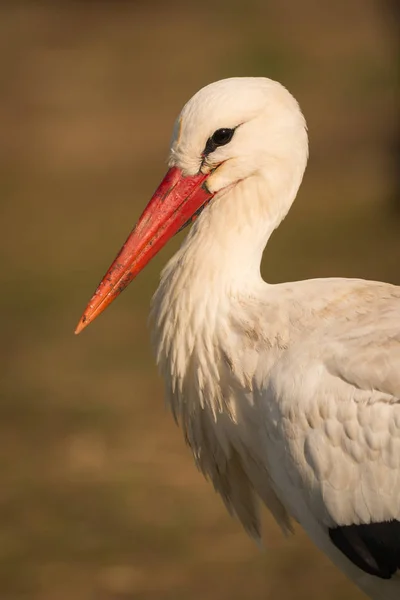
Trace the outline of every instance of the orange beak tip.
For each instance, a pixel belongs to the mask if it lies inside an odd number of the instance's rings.
[[[82,330],[86,328],[86,327],[89,323],[85,317],[82,317],[77,326],[74,332],[75,335],[78,335]]]

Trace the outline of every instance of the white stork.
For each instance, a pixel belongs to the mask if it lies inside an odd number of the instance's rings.
[[[182,246],[163,271],[152,302],[151,315],[157,360],[165,382],[168,402],[181,425],[198,467],[212,482],[231,513],[235,514],[252,537],[260,537],[259,501],[265,504],[285,532],[290,531],[292,518],[301,524],[312,540],[372,598],[390,600],[400,599],[400,288],[389,284],[355,279],[328,278],[270,285],[264,282],[259,271],[264,246],[287,213],[298,191],[308,159],[308,143],[305,120],[295,99],[281,84],[265,78],[231,78],[208,85],[191,98],[178,117],[174,130],[167,173],[87,307],[76,331],[84,329],[127,285],[173,235],[197,217]]]

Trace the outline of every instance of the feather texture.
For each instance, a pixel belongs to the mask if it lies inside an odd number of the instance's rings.
[[[165,268],[152,303],[151,317],[157,360],[166,385],[167,400],[182,428],[198,467],[210,479],[231,513],[237,516],[250,536],[260,538],[259,501],[267,506],[285,532],[291,531],[291,519],[298,521],[321,549],[375,600],[391,600],[400,597],[400,578],[393,566],[386,581],[356,564],[347,533],[362,525],[357,534],[373,555],[369,525],[400,519],[400,288],[388,284],[351,279],[325,279],[270,285],[260,277],[260,262],[266,242],[289,210],[301,182],[308,155],[306,125],[297,103],[281,85],[264,79],[234,79],[209,85],[193,97],[179,116],[169,162],[192,174],[202,165],[210,174],[207,184],[216,197],[203,210],[179,250]],[[204,164],[198,161],[205,142],[216,128],[237,127],[232,142],[210,154]]]

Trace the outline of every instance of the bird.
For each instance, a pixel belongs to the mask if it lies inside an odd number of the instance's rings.
[[[307,125],[298,102],[282,84],[264,77],[232,77],[204,86],[185,104],[174,125],[167,172],[82,315],[76,334],[94,320],[128,285],[174,234],[191,225],[180,247],[162,271],[158,287],[151,302],[150,319],[155,356],[164,381],[166,399],[199,468],[221,496],[229,512],[239,520],[251,538],[261,539],[260,508],[265,505],[285,533],[290,533],[297,521],[315,545],[373,600],[392,600],[400,598],[400,287],[383,282],[343,278],[326,278],[270,284],[264,281],[259,268],[268,239],[288,213],[301,184],[309,155]]]

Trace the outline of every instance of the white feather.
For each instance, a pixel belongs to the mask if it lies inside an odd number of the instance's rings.
[[[175,126],[170,162],[188,174],[209,171],[208,188],[217,194],[200,215],[180,249],[164,269],[151,311],[157,360],[166,383],[167,399],[181,425],[199,468],[209,478],[231,512],[239,518],[250,535],[260,538],[259,499],[267,505],[284,531],[291,531],[291,517],[298,521],[313,539],[371,598],[390,600],[400,597],[400,578],[386,581],[364,574],[329,542],[328,527],[400,517],[400,289],[387,284],[357,280],[323,279],[268,286],[260,276],[261,255],[270,236],[289,210],[300,185],[308,156],[306,125],[296,101],[282,85],[266,79],[239,78],[217,82],[199,91],[185,106]],[[202,164],[201,153],[209,136],[220,127],[238,127],[231,143],[218,149]]]

